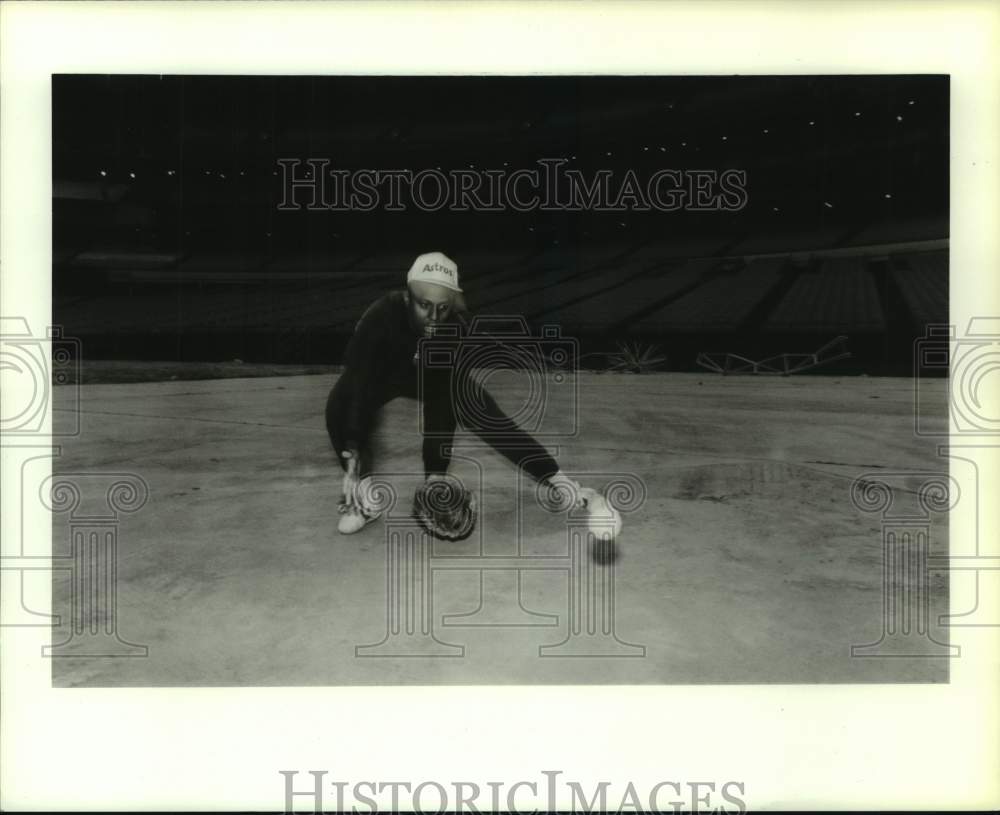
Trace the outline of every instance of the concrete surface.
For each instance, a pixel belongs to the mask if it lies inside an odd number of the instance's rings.
[[[78,393],[83,433],[66,441],[54,469],[69,479],[101,481],[100,473],[136,474],[148,485],[149,499],[137,512],[118,515],[116,636],[149,649],[145,657],[88,656],[88,637],[78,635],[52,664],[55,686],[161,686],[399,684],[941,682],[948,677],[947,659],[851,657],[851,646],[877,642],[883,629],[882,527],[879,513],[863,513],[851,502],[850,485],[860,473],[898,472],[902,491],[916,490],[904,474],[948,469],[935,452],[936,441],[913,434],[914,381],[907,379],[796,377],[784,379],[685,374],[648,375],[582,374],[549,391],[541,430],[565,428],[578,403],[578,435],[547,442],[565,470],[592,487],[631,473],[647,490],[644,504],[627,514],[614,566],[572,561],[565,516],[544,511],[504,458],[460,434],[454,471],[480,492],[481,516],[476,535],[463,543],[433,543],[429,582],[414,583],[416,572],[387,572],[387,528],[381,520],[351,538],[335,532],[340,477],[323,426],[323,406],[334,377],[316,376],[85,386],[57,388],[55,423],[68,421]],[[403,523],[420,466],[416,402],[398,399],[384,410],[376,447],[381,470],[400,495],[393,519]],[[386,641],[391,578],[430,587],[426,621],[432,634],[408,642],[424,656],[385,656],[388,647],[357,649]],[[569,628],[582,606],[569,587],[581,575],[595,591],[614,591],[613,655],[596,656],[609,638],[585,639],[584,656],[565,656]],[[66,640],[72,621],[70,572],[55,573],[53,605],[63,616],[52,640]],[[491,375],[488,386],[510,411],[525,403],[525,384],[517,373]],[[72,517],[64,512],[53,519],[53,554],[69,556]],[[923,401],[944,420],[944,380],[920,381]],[[947,607],[947,581],[932,574],[929,598],[932,623]],[[934,516],[930,545],[933,552],[947,551],[947,517]],[[934,627],[934,638],[947,643],[947,632]]]

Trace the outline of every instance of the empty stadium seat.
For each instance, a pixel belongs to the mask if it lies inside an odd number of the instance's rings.
[[[640,325],[646,331],[655,328],[671,332],[724,331],[737,329],[778,280],[780,272],[786,262],[784,257],[755,260],[735,273],[720,275],[709,280],[697,288],[646,317]]]
[[[622,280],[617,276],[595,274],[583,285],[567,290],[563,299],[573,299],[577,301],[549,308],[536,316],[539,321],[558,323],[567,331],[602,331],[624,322],[659,301],[675,295],[687,287],[697,283],[703,274],[718,263],[713,259],[699,259],[674,264],[669,267],[651,270],[642,268],[628,280]]]
[[[912,319],[917,325],[940,324],[947,323],[949,318],[949,257],[947,251],[939,252],[914,253],[893,256],[890,263],[891,274],[902,295]]]
[[[815,270],[802,273],[768,317],[763,327],[765,331],[815,332],[819,333],[874,332],[884,330],[885,324],[877,291],[864,258],[848,257],[827,259]]]

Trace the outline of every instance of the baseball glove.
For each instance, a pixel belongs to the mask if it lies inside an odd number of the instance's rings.
[[[477,518],[477,505],[475,497],[472,492],[464,488],[458,480],[449,476],[437,476],[427,480],[415,492],[413,506],[413,516],[427,533],[440,539],[454,541],[466,539],[474,530]]]

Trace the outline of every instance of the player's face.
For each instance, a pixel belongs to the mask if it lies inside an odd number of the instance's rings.
[[[408,299],[411,325],[418,334],[432,335],[435,326],[445,321],[451,316],[454,303],[455,293],[451,290],[433,283],[415,282],[409,286]]]

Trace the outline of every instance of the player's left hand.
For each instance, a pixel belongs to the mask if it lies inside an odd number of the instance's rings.
[[[344,503],[348,508],[352,507],[361,508],[358,493],[359,484],[360,484],[358,459],[356,454],[352,454],[347,460],[347,466],[342,485]]]

